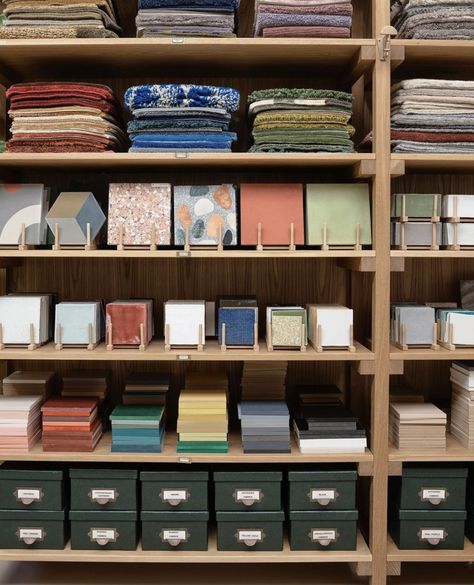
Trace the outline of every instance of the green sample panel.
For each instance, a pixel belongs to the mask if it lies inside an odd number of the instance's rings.
[[[135,550],[137,543],[137,513],[133,511],[71,511],[69,515],[71,523],[71,549],[76,550]]]
[[[0,469],[0,496],[1,508],[9,510],[38,510],[61,511],[66,507],[64,473],[62,470],[10,469]]]
[[[277,512],[216,512],[217,528],[217,549],[223,551],[265,551],[277,551],[283,549],[283,530],[284,512],[281,510]]]
[[[153,511],[206,511],[208,507],[208,472],[201,471],[193,472],[141,472],[140,476],[141,486],[141,492],[142,510]]]
[[[208,528],[209,512],[181,511],[166,512],[145,511],[141,513],[142,527],[142,550],[169,550],[206,551],[208,547]]]
[[[70,469],[71,485],[71,509],[77,511],[98,510],[137,510],[137,483],[138,471],[128,469],[105,469]]]
[[[295,550],[356,550],[357,544],[357,526],[358,510],[334,511],[290,511],[290,549]]]
[[[400,218],[403,214],[403,197],[405,197],[405,217],[414,218],[429,218],[441,215],[442,203],[442,194],[427,194],[411,193],[409,194],[393,194],[392,199],[391,214],[392,218]]]
[[[67,539],[67,524],[65,521],[65,511],[25,510],[0,510],[0,548],[5,549],[44,549],[63,550]]]
[[[282,476],[281,472],[273,471],[269,472],[214,472],[215,494],[215,510],[220,511],[240,511],[244,512],[261,511],[281,511],[281,486]]]
[[[352,470],[342,470],[340,471],[292,471],[288,472],[289,486],[289,508],[296,511],[327,510],[355,510],[357,472]]]

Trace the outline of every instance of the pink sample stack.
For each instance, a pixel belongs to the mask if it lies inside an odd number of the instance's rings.
[[[41,437],[41,405],[43,400],[42,396],[2,396],[0,398],[0,449],[26,452],[30,450]]]

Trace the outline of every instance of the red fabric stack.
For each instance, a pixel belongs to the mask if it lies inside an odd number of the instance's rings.
[[[125,150],[127,145],[126,135],[119,126],[120,112],[118,104],[110,88],[97,84],[65,82],[52,82],[48,83],[15,84],[6,91],[10,101],[11,137],[7,144],[7,150],[11,152],[93,152]]]

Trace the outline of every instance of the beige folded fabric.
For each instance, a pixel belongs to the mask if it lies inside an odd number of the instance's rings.
[[[0,39],[33,39],[72,38],[117,38],[117,34],[112,31],[108,30],[103,27],[89,27],[79,26],[75,27],[67,26],[4,26],[0,28]]]

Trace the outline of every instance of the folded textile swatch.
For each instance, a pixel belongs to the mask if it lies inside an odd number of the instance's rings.
[[[267,37],[319,37],[346,38],[351,36],[353,8],[350,0],[325,0],[321,1],[309,0],[300,0],[296,2],[290,2],[286,0],[256,0],[254,26],[253,35]]]
[[[392,147],[393,152],[474,152],[474,124],[473,120],[474,108],[474,83],[470,81],[427,79],[410,79],[392,85],[391,131]]]
[[[127,126],[132,145],[129,152],[229,152],[233,143],[237,137],[235,133],[229,131],[231,113],[238,109],[240,96],[238,91],[231,88],[198,85],[162,84],[130,87],[125,93],[125,105],[135,118]]]
[[[91,152],[124,150],[127,142],[126,136],[119,125],[119,108],[112,91],[107,86],[95,84],[65,82],[61,83],[51,82],[12,85],[7,91],[7,97],[10,101],[9,115],[12,121],[10,131],[12,136],[7,144],[7,149],[12,152]]]
[[[249,151],[254,152],[354,152],[354,146],[352,139],[355,130],[349,123],[352,113],[352,96],[344,92],[328,90],[304,89],[282,89],[261,90],[251,93],[249,97],[249,116],[254,116],[252,132],[254,144]]]
[[[472,3],[468,0],[392,0],[391,11],[391,20],[393,25],[398,31],[398,38],[417,39],[453,39],[470,40],[474,39],[474,12]]]
[[[75,38],[88,37],[105,38],[116,37],[120,35],[121,29],[117,23],[113,3],[109,0],[89,0],[68,2],[64,0],[4,0],[5,8],[3,13],[5,20],[0,29],[0,38],[8,39],[23,38]]]

